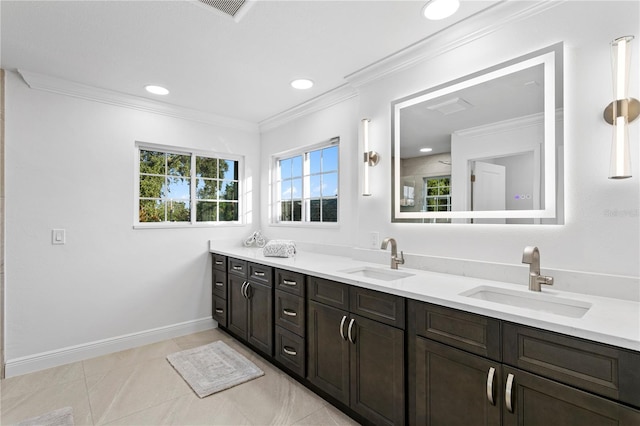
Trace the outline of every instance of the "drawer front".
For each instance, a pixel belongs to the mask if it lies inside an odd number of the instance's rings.
[[[350,312],[399,328],[405,329],[405,299],[399,296],[383,293],[377,291],[356,287],[350,287]]]
[[[213,319],[217,321],[220,326],[227,327],[227,311],[226,300],[216,296],[213,296],[212,302],[212,313]]]
[[[276,301],[276,324],[300,336],[304,337],[305,333],[305,306],[304,299],[298,296],[287,293],[277,289],[275,293]]]
[[[505,363],[551,379],[636,406],[640,408],[640,353],[617,348],[564,335],[505,322],[503,326],[503,340],[504,344],[503,359]]]
[[[349,286],[345,284],[337,282],[309,276],[307,278],[307,294],[309,299],[344,310],[349,310]]]
[[[226,272],[227,268],[227,260],[226,256],[214,253],[212,254],[213,262],[213,268],[220,271]]]
[[[303,297],[305,296],[304,286],[305,278],[305,274],[298,273],[280,269],[275,269],[275,285],[276,289],[280,290]]]
[[[219,297],[223,299],[227,299],[227,273],[219,270],[213,269],[212,286],[212,291],[214,295]]]
[[[228,258],[228,272],[239,276],[246,277],[247,273],[247,262],[243,260],[231,258]]]
[[[409,319],[415,329],[415,333],[420,336],[438,341],[497,361],[501,361],[501,344],[500,321],[498,320],[478,315],[416,301],[409,301]]]
[[[281,327],[275,326],[275,332],[276,336],[275,359],[301,377],[305,377],[306,369],[306,364],[305,343],[304,338],[297,335]]]
[[[248,278],[253,281],[259,282],[271,286],[273,285],[273,268],[271,267],[253,263],[248,263]]]

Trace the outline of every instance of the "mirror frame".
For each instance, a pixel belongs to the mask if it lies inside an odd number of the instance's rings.
[[[556,109],[562,110],[563,100],[563,42],[551,46],[437,86],[405,97],[392,102],[391,107],[392,121],[391,125],[392,137],[392,222],[415,222],[419,219],[539,219],[533,223],[540,223],[540,219],[547,223],[561,223],[556,212],[558,206],[556,202],[557,194],[564,192],[556,187],[557,178],[556,149],[560,145],[556,139]],[[400,164],[400,112],[404,108],[457,91],[540,64],[544,65],[544,109],[543,113],[544,131],[544,209],[532,210],[459,211],[435,212],[402,212],[400,200],[401,171]],[[464,220],[459,223],[470,223]]]

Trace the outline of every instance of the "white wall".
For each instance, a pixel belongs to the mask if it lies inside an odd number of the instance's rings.
[[[363,197],[354,192],[357,216],[341,221],[343,230],[357,229],[354,238],[340,237],[345,243],[368,249],[370,231],[380,232],[380,236],[394,236],[405,253],[520,265],[523,247],[535,244],[541,249],[542,267],[635,277],[640,276],[640,199],[639,194],[640,156],[638,143],[640,123],[633,123],[630,128],[631,148],[634,178],[623,180],[607,180],[612,128],[602,120],[602,111],[612,99],[610,52],[609,43],[615,38],[629,33],[640,37],[639,2],[583,1],[568,1],[522,21],[497,26],[494,32],[430,59],[358,87],[359,109],[354,115],[339,115],[336,107],[322,113],[315,113],[286,126],[288,130],[272,131],[262,136],[268,142],[280,137],[280,144],[297,143],[292,136],[307,135],[313,140],[321,120],[333,116],[334,120],[320,126],[328,133],[351,125],[355,127],[361,117],[371,118],[370,136],[371,148],[382,154],[380,164],[371,171],[373,197]],[[391,223],[391,142],[390,102],[408,95],[562,41],[566,44],[565,57],[565,225],[479,225]],[[640,40],[635,39],[630,94],[639,97],[638,66]],[[341,174],[357,181],[358,161],[341,166]],[[304,241],[313,241],[314,233],[304,230],[295,233],[284,228],[282,234],[293,235]],[[263,160],[278,148],[272,142],[263,145]],[[356,146],[349,146],[347,156],[360,158]]]
[[[255,148],[259,143],[258,130],[236,130],[30,89],[17,74],[9,72],[6,93],[6,224],[6,356],[9,376],[14,362],[36,362],[45,352],[63,350],[111,339],[185,323],[193,323],[211,327],[211,265],[208,242],[214,238],[238,238],[252,230],[259,219],[256,211],[250,212],[253,224],[210,228],[180,229],[133,229],[134,197],[135,141],[174,145],[245,156],[247,179],[253,183],[258,176],[259,160]],[[66,245],[51,245],[52,228],[66,228]],[[251,205],[259,206],[259,192],[254,190],[249,196]],[[102,342],[106,352],[110,344]],[[135,344],[135,339],[123,344]]]

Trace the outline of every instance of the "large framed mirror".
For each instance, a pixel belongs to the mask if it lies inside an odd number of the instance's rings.
[[[562,224],[562,190],[563,47],[560,43],[499,65],[392,102],[392,218],[394,222],[525,224]]]

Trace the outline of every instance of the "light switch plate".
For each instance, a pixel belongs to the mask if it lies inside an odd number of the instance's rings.
[[[66,243],[66,230],[64,229],[53,229],[52,232],[52,244],[57,245],[62,245]]]

